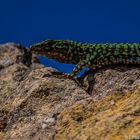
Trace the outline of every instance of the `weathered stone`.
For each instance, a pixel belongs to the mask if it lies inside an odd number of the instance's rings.
[[[88,73],[77,82],[74,80],[58,78],[53,74],[58,72],[54,68],[45,67],[39,63],[38,59],[31,54],[30,50],[19,45],[11,43],[0,45],[0,139],[7,140],[54,140],[96,140],[133,139],[140,138],[140,68],[136,67],[129,68],[127,67],[118,67],[111,69],[101,70],[93,74],[93,71]]]

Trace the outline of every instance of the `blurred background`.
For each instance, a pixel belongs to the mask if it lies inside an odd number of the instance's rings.
[[[77,41],[82,42],[96,43],[115,42],[140,42],[140,0],[0,0],[0,43],[13,42],[22,44],[27,47],[34,43],[47,39],[68,39]],[[39,57],[42,63],[46,65],[46,66],[50,66],[64,72],[70,72],[75,65],[64,64],[51,60],[49,60],[43,57]]]

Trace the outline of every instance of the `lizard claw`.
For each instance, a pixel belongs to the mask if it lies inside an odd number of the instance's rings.
[[[57,72],[53,72],[54,76],[57,78],[72,79],[74,78],[69,74]]]

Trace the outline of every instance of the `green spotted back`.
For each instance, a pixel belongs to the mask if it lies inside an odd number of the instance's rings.
[[[135,43],[130,44],[126,43],[115,43],[111,44],[107,43],[109,44],[93,44],[89,45],[87,44],[82,46],[83,49],[85,46],[88,55],[87,56],[87,60],[90,61],[88,67],[92,68],[92,67],[96,68],[101,67],[106,65],[117,64],[140,64],[140,45],[138,42],[137,44]]]

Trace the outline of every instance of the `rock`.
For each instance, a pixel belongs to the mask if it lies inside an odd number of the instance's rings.
[[[56,70],[52,68],[46,68],[42,65],[38,63],[27,63],[31,61],[31,53],[26,50],[26,48],[18,47],[14,44],[0,45],[0,65],[3,65],[3,67],[0,71],[0,96],[1,94],[0,103],[0,114],[1,118],[0,119],[1,137],[6,140],[11,139],[49,139],[47,140],[53,139],[56,132],[56,125],[57,117],[60,113],[65,108],[72,105],[76,102],[83,99],[90,97],[86,92],[73,81],[68,79],[59,79],[52,75],[53,72],[56,72]],[[20,58],[16,56],[20,56],[21,60]],[[28,56],[28,58],[23,58]],[[25,54],[28,52],[28,55]]]
[[[52,68],[45,67],[39,63],[39,61],[35,56],[31,54],[30,49],[22,47],[22,45],[11,43],[0,45],[0,139],[7,140],[40,140],[66,140],[64,139],[74,140],[78,139],[83,140],[89,139],[93,140],[102,139],[132,139],[140,137],[140,84],[140,69],[137,67],[133,68],[123,67],[109,68],[105,70],[101,70],[94,73],[92,70],[76,81],[71,79],[57,78],[56,74],[60,72]]]
[[[118,94],[114,93],[101,99],[102,100],[94,101],[92,99],[88,100],[86,99],[67,108],[60,114],[57,123],[57,134],[55,135],[55,139],[58,140],[66,140],[68,139],[73,140],[71,139],[78,140],[98,140],[102,139],[107,140],[114,140],[135,139],[140,137],[140,86],[138,86],[134,91],[121,94]],[[112,105],[112,99],[114,103]]]

